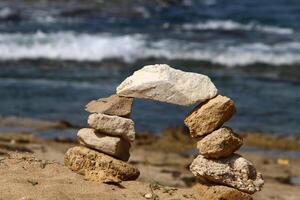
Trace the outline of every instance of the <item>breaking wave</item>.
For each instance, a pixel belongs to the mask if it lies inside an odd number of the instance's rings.
[[[263,25],[253,22],[246,24],[244,24],[230,20],[210,20],[205,22],[191,23],[183,24],[183,29],[188,30],[213,30],[234,31],[234,30],[241,31],[255,31],[267,33],[280,34],[290,34],[294,33],[294,30],[290,28],[286,28],[274,26]]]
[[[86,61],[101,61],[105,59],[121,59],[127,62],[133,62],[139,59],[143,59],[152,57],[158,58],[192,60],[207,61],[227,66],[242,66],[257,63],[263,63],[273,65],[293,64],[300,63],[300,42],[283,42],[275,44],[253,43],[246,43],[235,45],[214,44],[210,42],[190,42],[171,39],[167,39],[153,40],[146,35],[139,34],[123,35],[114,35],[105,33],[97,34],[77,34],[73,32],[68,32],[48,33],[38,32],[30,34],[0,34],[0,60],[40,59]]]

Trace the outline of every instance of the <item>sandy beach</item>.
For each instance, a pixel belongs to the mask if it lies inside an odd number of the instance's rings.
[[[197,181],[187,168],[192,161],[195,154],[193,151],[194,142],[184,135],[177,129],[167,129],[160,137],[147,134],[148,133],[139,133],[136,141],[131,151],[131,156],[129,163],[137,167],[141,171],[141,175],[137,181],[133,181],[123,182],[119,185],[106,184],[87,181],[81,176],[71,171],[63,165],[64,154],[68,148],[78,145],[76,140],[61,137],[48,139],[38,137],[30,133],[4,133],[0,135],[0,150],[1,154],[0,165],[1,182],[0,187],[1,198],[6,200],[13,199],[27,200],[42,199],[85,199],[89,200],[102,198],[106,200],[121,199],[144,199],[145,194],[150,193],[159,199],[201,199],[202,194],[197,189]],[[272,151],[268,146],[269,150],[246,145],[248,147],[237,152],[256,164],[257,169],[264,175],[265,183],[263,190],[254,195],[254,200],[294,200],[298,199],[300,192],[299,178],[300,176],[300,161],[297,157],[281,156],[286,154],[287,151],[280,150],[283,154],[274,155],[266,153]],[[57,129],[59,122],[54,122],[38,121],[27,119],[22,122],[21,118],[17,118],[14,125],[30,126],[33,128],[44,129],[49,128],[53,131],[62,130]],[[5,123],[8,125],[8,118]]]
[[[290,0],[263,1],[259,0],[110,0],[66,0],[1,0],[0,5],[0,200],[106,200],[139,199],[144,200],[248,200],[289,200],[300,200],[300,32],[300,1]]]

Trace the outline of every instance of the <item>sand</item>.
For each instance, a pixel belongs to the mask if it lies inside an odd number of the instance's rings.
[[[63,157],[67,149],[78,144],[76,141],[68,140],[62,138],[50,139],[46,139],[38,138],[32,134],[16,133],[9,134],[0,134],[0,200],[42,200],[64,199],[81,200],[100,200],[145,199],[144,194],[151,194],[154,200],[168,199],[172,200],[197,199],[201,200],[201,195],[194,186],[198,183],[187,168],[193,159],[195,152],[188,152],[186,148],[191,147],[189,140],[175,136],[176,140],[169,135],[167,137],[159,138],[147,135],[139,135],[135,144],[131,150],[131,157],[129,162],[140,169],[141,175],[137,181],[124,182],[119,185],[111,185],[100,183],[86,181],[83,177],[71,171],[63,165]],[[300,186],[293,185],[290,180],[291,177],[300,177],[300,160],[294,157],[270,156],[246,148],[238,152],[254,163],[258,170],[261,171],[265,179],[265,185],[262,191],[254,194],[254,200],[298,200],[300,195]]]

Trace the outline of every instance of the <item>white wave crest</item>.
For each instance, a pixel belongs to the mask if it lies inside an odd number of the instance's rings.
[[[32,34],[0,34],[0,60],[38,59],[38,58],[61,60],[88,61],[99,61],[114,58],[121,59],[127,62],[133,62],[137,60],[151,57],[173,59],[186,59],[207,61],[228,66],[241,66],[256,63],[262,63],[274,65],[293,64],[300,63],[300,42],[292,42],[278,43],[274,45],[269,45],[261,43],[232,45],[216,44],[209,42],[203,43],[199,43],[168,39],[153,41],[145,35],[138,34],[128,35],[94,34],[76,34],[72,32],[46,33],[39,32]]]
[[[268,33],[279,34],[290,34],[294,33],[294,30],[290,28],[279,27],[275,26],[264,25],[258,24],[254,22],[249,22],[251,23],[245,24],[240,23],[230,20],[208,20],[210,21],[203,22],[199,22],[194,24],[190,23],[184,24],[182,27],[186,30],[217,30],[230,31],[234,30],[249,31],[255,31]]]
[[[144,42],[139,35],[133,35],[113,36],[106,34],[90,35],[92,34],[76,34],[72,32],[46,33],[38,32],[34,34],[0,34],[0,59],[5,60],[32,59],[42,58],[49,59],[71,60],[82,61],[99,61],[108,58],[121,58],[128,62],[132,61],[138,48],[144,46]]]

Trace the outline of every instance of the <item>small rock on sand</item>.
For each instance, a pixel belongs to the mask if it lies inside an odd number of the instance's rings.
[[[143,196],[147,199],[152,199],[153,197],[152,193],[147,193]]]
[[[230,186],[240,190],[251,194],[257,192],[255,191],[260,191],[264,183],[264,181],[261,174],[257,172],[255,168],[251,162],[236,154],[235,154],[230,157],[217,160],[213,159],[208,159],[201,155],[200,155],[194,160],[190,166],[190,169],[193,174],[201,179],[216,183]]]
[[[77,146],[70,149],[66,152],[64,161],[66,166],[70,169],[76,172],[85,176],[85,179],[93,181],[109,183],[117,183],[123,181],[131,180],[135,180],[139,177],[140,173],[138,169],[132,166],[127,163],[107,155],[85,147]]]
[[[233,132],[230,128],[225,127],[217,130],[206,136],[197,143],[197,147],[199,151],[200,154],[207,158],[217,158],[226,157],[230,155],[240,148],[243,143],[243,142],[242,138]]]
[[[209,77],[201,74],[181,71],[173,68],[165,64],[157,64],[155,65],[151,65],[145,66],[141,69],[137,71],[131,76],[125,79],[117,88],[117,94],[121,96],[150,99],[168,103],[176,104],[181,105],[189,105],[202,102],[209,99],[213,98],[217,94],[217,90],[215,86],[212,82]]]
[[[110,97],[98,99],[99,100],[94,100],[88,103],[85,110],[91,113],[100,113],[110,115],[114,115],[124,117],[129,117],[131,112],[132,106],[133,98],[124,97],[120,97],[117,95],[111,95]]]
[[[227,97],[219,95],[218,96],[200,105],[193,109],[193,111],[188,114],[185,119],[184,122],[189,129],[192,137],[196,137],[201,136],[208,134],[212,132],[220,127],[235,114],[236,110],[235,106],[233,101]]]
[[[88,124],[93,128],[101,132],[114,136],[121,136],[126,140],[130,141],[131,142],[135,140],[135,133],[134,124],[133,120],[117,116],[111,116],[99,113],[95,113],[88,116]]]
[[[119,137],[116,137],[108,136],[104,134],[97,132],[93,129],[87,128],[83,128],[78,131],[77,135],[79,140],[81,144],[107,154],[115,157],[124,161],[128,161],[128,160],[130,156],[129,152],[130,144],[129,142]]]

